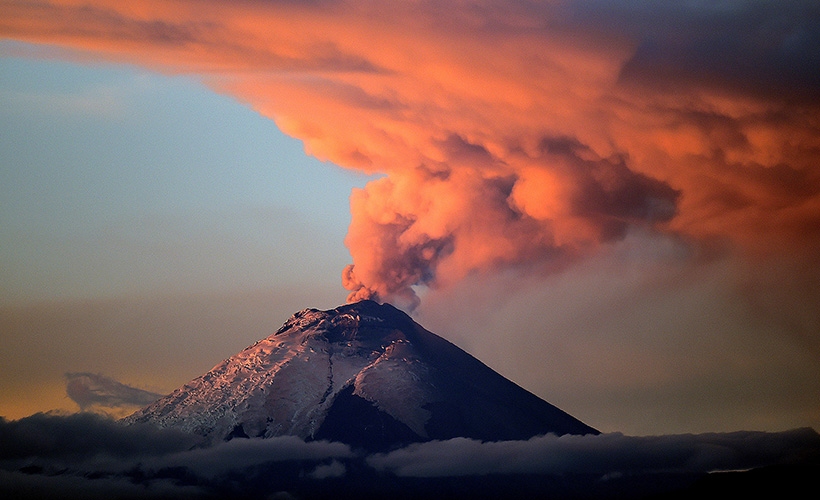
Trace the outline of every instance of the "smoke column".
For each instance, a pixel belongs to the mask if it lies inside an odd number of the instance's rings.
[[[442,146],[445,154],[434,172],[423,166],[371,182],[351,197],[353,219],[346,241],[355,262],[344,271],[344,286],[351,291],[348,301],[369,298],[394,301],[414,307],[418,300],[412,288],[416,285],[438,286],[460,280],[470,273],[517,265],[557,266],[593,249],[600,243],[622,237],[631,224],[651,225],[668,221],[674,215],[678,193],[667,184],[630,170],[621,158],[601,158],[584,145],[568,138],[543,138],[531,152],[504,150],[501,157],[494,156],[483,147],[453,136]]]

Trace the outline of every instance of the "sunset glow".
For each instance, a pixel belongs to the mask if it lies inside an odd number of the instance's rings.
[[[628,304],[647,304],[655,298],[649,290],[688,287],[681,301],[692,312],[696,294],[721,289],[713,294],[743,310],[755,300],[781,319],[758,322],[799,341],[816,365],[820,365],[819,315],[807,305],[820,296],[820,275],[815,264],[820,254],[820,63],[820,8],[813,2],[728,2],[710,7],[699,3],[428,1],[293,2],[190,0],[47,0],[40,2],[0,0],[0,37],[39,46],[42,53],[80,63],[128,63],[162,74],[190,76],[272,120],[283,132],[303,142],[306,154],[373,178],[350,195],[350,223],[345,241],[353,262],[339,271],[350,301],[373,297],[444,322],[442,309],[425,308],[426,293],[461,304],[458,294],[509,273],[526,277],[520,289],[545,290],[545,282],[579,300],[597,301],[596,286],[582,294],[569,278],[620,272],[604,301],[626,317]],[[820,408],[815,404],[804,419],[820,423]],[[633,300],[619,294],[630,286],[644,294]],[[746,328],[745,318],[727,328],[733,332]],[[724,314],[704,312],[704,324]],[[797,378],[808,381],[814,374],[808,367]],[[634,266],[607,263],[612,255]],[[669,332],[690,328],[676,324]]]

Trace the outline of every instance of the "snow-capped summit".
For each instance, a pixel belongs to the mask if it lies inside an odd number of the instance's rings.
[[[417,441],[463,437],[491,441],[529,438],[541,434],[589,434],[597,431],[509,381],[461,349],[418,325],[409,316],[389,304],[364,301],[325,311],[307,309],[297,312],[274,334],[259,341],[161,399],[125,419],[126,423],[150,422],[163,427],[173,427],[200,434],[213,441],[238,437],[267,437],[293,434],[307,440],[327,439],[372,449],[385,449]]]

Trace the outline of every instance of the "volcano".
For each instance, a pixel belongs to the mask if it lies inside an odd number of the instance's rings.
[[[203,436],[211,442],[242,437],[268,437],[294,435],[307,440],[333,440],[370,450],[387,450],[415,442],[463,437],[486,441],[521,440],[544,434],[590,434],[598,431],[511,382],[450,342],[424,329],[406,314],[391,305],[364,301],[327,310],[307,309],[297,312],[274,334],[251,345],[170,394],[126,418],[125,423],[145,422],[180,429]]]

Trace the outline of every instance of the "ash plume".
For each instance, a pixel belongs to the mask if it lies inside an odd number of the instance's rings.
[[[558,267],[590,252],[600,244],[623,238],[630,226],[637,225],[649,227],[669,221],[676,213],[679,193],[668,184],[630,169],[622,157],[600,158],[587,146],[572,138],[542,138],[537,148],[527,154],[510,145],[502,157],[493,157],[482,146],[468,144],[461,139],[446,149],[449,155],[435,173],[423,168],[399,172],[370,183],[351,197],[353,218],[346,241],[355,263],[344,270],[342,283],[351,292],[347,301],[367,299],[386,300],[414,309],[419,300],[412,288],[417,285],[436,287],[457,282],[472,273],[523,265],[550,268]],[[482,168],[473,167],[470,158],[481,151]]]
[[[90,0],[81,6],[54,0],[37,3],[6,1],[0,33],[14,39],[66,47],[167,72],[199,74],[213,89],[232,95],[274,121],[285,132],[304,141],[307,153],[341,166],[383,176],[351,195],[351,226],[346,242],[354,262],[343,273],[350,300],[369,298],[400,303],[409,310],[418,304],[417,287],[443,288],[470,275],[522,268],[528,273],[547,273],[592,254],[636,226],[698,246],[719,244],[753,258],[792,252],[816,254],[820,245],[820,183],[819,84],[816,69],[820,64],[820,6],[810,0],[773,4],[736,0],[717,5],[562,1],[543,3],[478,0],[448,9],[435,2],[395,2],[388,10],[375,1],[302,3],[179,1],[171,8],[157,0],[122,3],[105,0]]]

